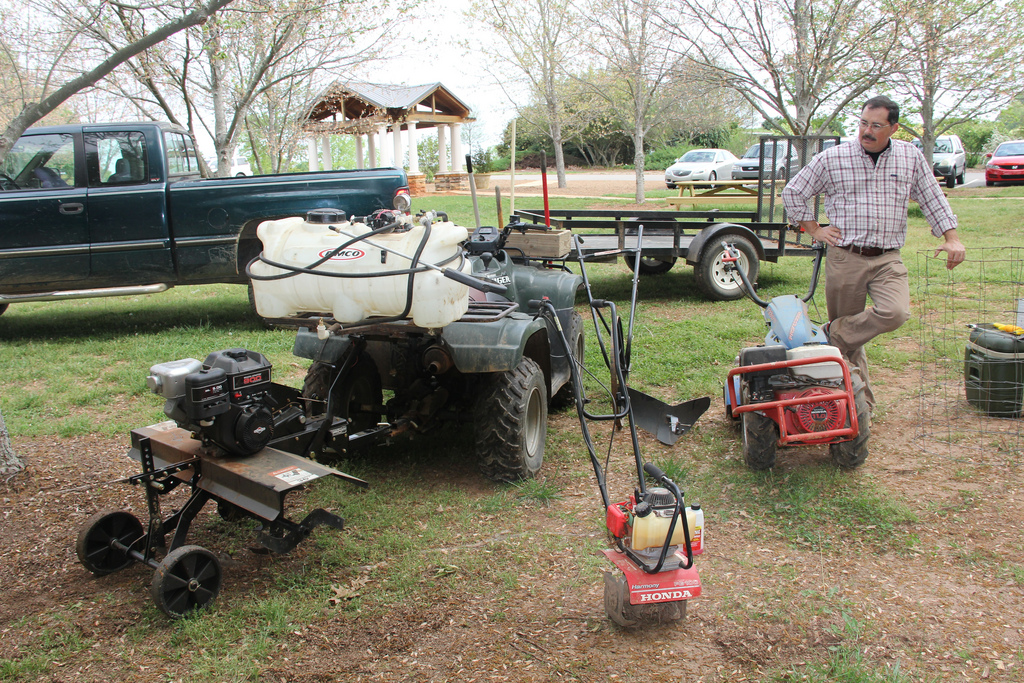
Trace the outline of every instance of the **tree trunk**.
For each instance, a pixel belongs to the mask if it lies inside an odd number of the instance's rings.
[[[0,475],[8,475],[16,473],[20,471],[24,468],[24,463],[18,458],[11,445],[7,428],[1,412],[0,413]]]
[[[645,200],[644,171],[645,167],[644,144],[645,135],[642,120],[638,116],[633,138],[635,149],[634,159],[636,188],[635,195],[635,200],[636,204],[643,204]]]

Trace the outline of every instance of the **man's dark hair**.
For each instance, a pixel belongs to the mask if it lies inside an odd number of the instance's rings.
[[[885,108],[888,112],[888,122],[890,125],[898,122],[899,116],[899,106],[886,96],[876,96],[867,100],[863,105],[862,110],[866,109]]]

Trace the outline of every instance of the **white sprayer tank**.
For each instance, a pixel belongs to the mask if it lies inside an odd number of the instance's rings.
[[[403,274],[374,277],[332,277],[301,273],[290,277],[274,280],[252,279],[256,311],[265,318],[289,317],[302,313],[328,313],[340,323],[352,323],[376,316],[397,316],[405,310],[409,275]],[[370,233],[372,228],[363,223],[341,222],[326,224],[295,217],[261,223],[257,233],[263,244],[263,257],[276,263],[305,268],[352,238]],[[391,233],[374,235],[352,244],[317,267],[317,271],[352,274],[371,274],[409,269],[411,260],[388,250],[410,256],[414,255],[425,235],[426,227],[403,215],[401,226]],[[430,269],[416,273],[409,316],[418,327],[440,328],[462,317],[468,308],[469,291],[467,286],[445,277],[441,272]],[[467,228],[445,221],[432,224],[429,238],[420,256],[420,263],[470,272],[470,263],[460,261],[461,243],[468,238]],[[278,275],[289,271],[257,260],[250,269],[254,276]]]

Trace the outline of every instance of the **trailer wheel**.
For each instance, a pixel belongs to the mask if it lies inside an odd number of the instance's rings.
[[[199,546],[187,545],[170,552],[157,567],[152,580],[150,594],[157,606],[171,618],[178,618],[209,604],[217,597],[221,586],[222,574],[219,562],[211,552]]]
[[[868,456],[868,441],[870,437],[870,412],[868,407],[863,383],[859,377],[854,377],[854,395],[858,421],[858,433],[855,439],[843,442],[830,444],[830,454],[834,463],[844,469],[855,469],[864,463]]]
[[[86,521],[77,538],[76,545],[76,553],[81,564],[94,575],[102,576],[119,571],[131,565],[133,561],[124,550],[113,546],[111,542],[116,541],[125,546],[131,546],[145,535],[145,530],[141,522],[131,513],[123,511],[105,511],[94,514]]]
[[[571,326],[567,338],[573,358],[568,359],[570,363],[575,363],[582,367],[584,363],[585,349],[584,320],[579,313],[573,312]],[[575,404],[575,399],[571,377],[569,381],[560,388],[552,398],[549,406],[551,410],[556,411]]]
[[[703,252],[695,270],[695,280],[698,288],[712,300],[719,301],[741,299],[745,294],[741,279],[734,272],[726,270],[724,261],[725,251],[720,243],[709,245]],[[760,264],[756,250],[747,238],[732,234],[728,239],[740,251],[739,267],[743,269],[751,283],[756,283]]]
[[[629,589],[624,575],[604,572],[604,605],[606,616],[615,623],[624,628],[630,628],[650,624],[663,624],[681,620],[686,617],[687,601],[678,601],[645,605],[632,605],[629,601]]]
[[[642,275],[656,275],[666,273],[673,267],[677,260],[677,257],[672,257],[668,260],[659,259],[650,257],[641,256],[639,270]],[[631,270],[635,269],[635,254],[626,254],[624,257],[625,262]]]
[[[545,377],[539,365],[525,355],[514,370],[498,373],[488,380],[474,411],[475,443],[481,472],[490,479],[501,482],[510,482],[535,476],[542,466],[546,436],[548,404]]]
[[[348,420],[351,434],[376,426],[380,417],[380,408],[383,398],[381,383],[377,369],[370,357],[363,354],[351,368],[347,376],[339,380],[334,388],[333,403],[335,412],[334,416]],[[334,377],[335,368],[329,364],[316,361],[310,367],[304,380],[302,396],[306,401],[306,410],[307,418],[316,418],[324,415],[326,409],[328,392]]]
[[[756,412],[745,412],[741,414],[743,442],[743,450],[745,462],[752,470],[759,471],[771,469],[776,464],[776,446],[778,438],[775,422],[769,418]]]

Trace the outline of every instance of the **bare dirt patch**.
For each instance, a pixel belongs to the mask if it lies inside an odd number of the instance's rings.
[[[447,590],[430,591],[377,619],[363,619],[330,609],[296,629],[262,663],[260,681],[408,680],[660,680],[717,681],[756,680],[827,659],[838,645],[860,652],[868,670],[897,665],[914,680],[1022,680],[1024,581],[1022,564],[1024,505],[1019,469],[994,452],[927,452],[914,443],[914,415],[905,405],[916,379],[876,373],[882,417],[873,424],[871,457],[852,477],[866,478],[905,501],[919,518],[912,528],[919,541],[910,552],[879,554],[853,534],[842,551],[825,555],[789,542],[742,511],[707,510],[709,549],[700,562],[704,591],[681,623],[635,632],[615,628],[602,615],[602,586],[597,580],[570,591],[552,577],[580,571],[571,555],[521,568],[520,589],[466,593],[455,576]],[[95,645],[60,657],[61,666],[49,665],[40,680],[65,681],[181,680],[190,678],[190,662],[165,660],[158,653],[174,627],[147,614],[149,570],[139,566],[97,580],[77,563],[73,546],[80,524],[98,508],[145,510],[139,491],[125,485],[92,486],[134,473],[121,439],[16,440],[29,468],[0,488],[0,581],[6,587],[0,609],[0,657],[12,659],[49,624]],[[507,530],[518,535],[560,534],[569,548],[580,530],[591,534],[596,495],[581,462],[570,471],[546,469],[545,476],[562,487],[562,497],[528,529]],[[273,592],[273,577],[299,571],[316,557],[313,545],[303,545],[287,556],[270,558],[245,552],[224,553],[226,581],[222,600],[239,601]],[[782,473],[828,457],[824,448],[801,448],[779,454]],[[720,429],[740,447],[716,400],[705,418],[705,429]],[[558,431],[574,428],[571,414],[552,418]],[[206,546],[219,551],[232,540],[213,535]],[[476,480],[473,495],[490,496],[491,487]]]

